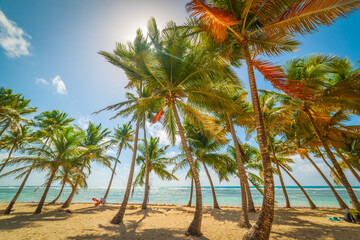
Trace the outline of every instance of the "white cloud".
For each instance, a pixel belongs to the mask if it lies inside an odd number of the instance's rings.
[[[58,74],[56,77],[52,79],[52,85],[56,88],[56,92],[59,94],[63,94],[63,95],[67,94],[67,92],[66,87],[64,82]]]
[[[163,127],[161,123],[158,122],[154,123],[146,122],[146,125],[149,132],[151,136],[160,138],[159,143],[162,145],[171,145],[171,141],[168,136],[168,135]],[[180,142],[180,136],[178,135],[176,135],[176,140],[175,145],[178,145]]]
[[[83,116],[79,118],[77,122],[78,122],[79,126],[83,129],[86,129],[88,127],[89,123],[91,120],[92,119],[88,116]]]
[[[49,85],[49,82],[42,78],[36,78],[36,82],[35,80],[36,84],[40,84]]]
[[[25,33],[22,28],[18,27],[16,23],[8,19],[0,9],[0,45],[5,51],[7,56],[12,57],[19,57],[23,55],[30,55],[29,46],[30,48],[30,43],[25,38],[31,39],[31,36]]]

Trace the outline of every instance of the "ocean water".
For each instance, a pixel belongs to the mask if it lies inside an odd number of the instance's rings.
[[[190,187],[185,186],[181,187],[152,187],[150,190],[149,203],[166,204],[185,205],[189,202]],[[338,207],[337,201],[328,187],[318,186],[308,186],[304,188],[314,203],[319,207]],[[218,202],[220,206],[241,206],[240,187],[215,187]],[[80,189],[79,193],[74,197],[73,202],[92,202],[92,198],[102,199],[107,187],[89,187],[85,189]],[[44,188],[33,191],[38,187],[34,186],[25,186],[17,202],[35,202],[39,201],[42,195]],[[286,187],[290,200],[292,207],[305,207],[309,206],[307,200],[298,187]],[[0,203],[10,202],[19,187],[13,186],[0,187]],[[125,188],[117,188],[115,187],[111,189],[106,202],[113,203],[121,203],[125,192]],[[210,187],[202,187],[203,205],[208,206],[212,206],[213,201]],[[285,199],[281,187],[278,185],[275,189],[275,199],[277,207],[285,206]],[[129,203],[142,203],[144,191],[143,188],[136,188],[133,195],[129,198]],[[52,186],[49,191],[45,201],[52,201],[58,194],[60,190],[60,186]],[[251,190],[255,206],[261,206],[262,202],[262,196],[255,188],[251,188]],[[345,202],[350,205],[350,200],[345,189],[336,187],[336,190]],[[71,189],[66,186],[58,202],[63,202],[69,196]],[[356,194],[360,199],[360,187],[353,187]],[[195,190],[194,188],[193,205],[195,202]]]

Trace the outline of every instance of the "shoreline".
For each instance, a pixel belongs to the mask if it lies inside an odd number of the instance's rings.
[[[128,203],[123,223],[119,225],[110,224],[111,220],[118,211],[121,204],[117,203],[97,207],[89,203],[74,203],[68,208],[62,209],[60,203],[53,205],[44,204],[43,212],[39,214],[33,214],[37,203],[15,203],[13,212],[9,215],[0,215],[0,231],[3,239],[110,239],[193,239],[201,240],[206,239],[240,239],[248,229],[242,229],[237,226],[241,208],[237,207],[226,207],[222,206],[220,210],[209,207],[203,207],[202,232],[204,236],[199,238],[185,236],[186,230],[192,220],[195,208],[175,205],[149,204],[148,210],[142,210],[139,204]],[[275,207],[275,215],[270,239],[284,240],[289,239],[339,239],[356,240],[360,235],[360,225],[341,221],[335,222],[330,220],[326,217],[343,217],[343,210],[332,208],[323,208],[313,209],[299,207],[287,209],[283,207]],[[254,224],[259,212],[255,213],[249,213],[250,223]],[[6,208],[7,203],[0,203],[0,211]],[[72,213],[65,213],[65,209],[70,209]],[[130,205],[134,205],[135,209],[129,209]]]

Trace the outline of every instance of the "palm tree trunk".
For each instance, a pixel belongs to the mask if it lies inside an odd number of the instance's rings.
[[[341,183],[341,180],[338,174],[329,164],[326,160],[324,156],[320,150],[318,146],[316,146],[317,150],[318,150],[320,155],[324,162],[333,173],[340,181]]]
[[[31,172],[32,171],[32,167],[35,165],[35,161],[32,166],[28,171],[23,180],[23,181],[14,197],[9,204],[3,214],[6,215],[10,214],[11,211],[13,206],[21,193]]]
[[[356,172],[352,166],[338,148],[339,147],[334,146],[334,144],[332,144],[333,147],[338,154],[344,162],[355,177],[360,184],[360,177],[357,172]]]
[[[279,173],[279,177],[283,192],[286,200],[286,204],[285,208],[291,208],[289,199],[286,189],[281,172],[281,169],[280,171],[278,160],[275,153],[274,148],[271,142],[271,147],[273,154],[277,169],[278,173]]]
[[[75,183],[74,187],[74,191],[71,192],[68,198],[64,203],[61,208],[68,208],[70,205],[75,194],[77,188],[80,181],[80,176],[78,176]],[[80,173],[82,173],[84,168],[84,167],[83,165],[80,171]]]
[[[260,213],[256,222],[250,230],[244,235],[243,239],[269,239],[273,220],[274,216],[274,185],[272,169],[268,148],[263,119],[259,102],[258,94],[254,72],[250,54],[249,49],[247,43],[244,43],[243,50],[244,56],[246,61],[248,72],[251,96],[254,112],[257,135],[262,162],[263,167],[264,179],[264,191],[262,208]]]
[[[5,167],[11,156],[14,150],[15,145],[12,146],[7,159],[4,163],[0,170],[1,173],[2,171]]]
[[[11,211],[13,206],[17,200],[21,193],[26,183],[29,176],[32,171],[32,170],[36,163],[36,161],[34,161],[31,167],[28,171],[23,180],[23,181],[14,197],[9,204],[3,214],[6,215],[10,214]],[[43,147],[41,148],[43,149],[45,147],[49,140],[49,137],[48,137],[45,142]],[[40,155],[39,153],[38,157]]]
[[[244,167],[241,160],[241,155],[235,131],[231,115],[227,112],[227,117],[229,122],[231,135],[234,143],[235,149],[237,166],[238,170],[238,173],[240,181],[241,191],[242,209],[239,222],[239,226],[243,228],[250,228],[251,226],[248,215],[247,204],[247,200],[245,182],[247,179]]]
[[[336,191],[330,182],[323,173],[320,169],[315,163],[309,156],[310,155],[306,154],[306,158],[309,160],[319,173],[328,185],[333,193],[338,202],[341,209],[346,209],[349,207],[346,204],[341,198]]]
[[[8,127],[10,123],[10,119],[1,131],[0,134],[0,138],[2,135]]]
[[[71,196],[75,194],[76,190],[75,186],[69,179],[68,182],[70,184],[71,188],[71,192],[67,200],[68,202],[68,200]]]
[[[51,204],[55,204],[56,202],[60,197],[64,188],[65,184],[66,183],[64,179],[65,179],[64,177],[63,182],[63,183],[60,191],[58,195],[54,200],[49,203],[49,206]]]
[[[296,184],[301,190],[307,199],[311,208],[312,209],[316,209],[316,206],[310,198],[306,192],[296,179],[291,175],[289,171],[285,170],[287,169],[281,165],[280,166],[290,177]]]
[[[249,181],[247,177],[247,175],[245,175],[247,179],[244,181],[246,189],[247,200],[248,208],[248,212],[256,212],[256,211],[252,197],[251,190],[249,185]],[[244,150],[241,145],[239,141],[237,141],[241,155],[242,158],[247,162],[249,162],[249,160],[246,155]]]
[[[137,153],[138,135],[139,132],[140,122],[141,113],[139,112],[137,116],[136,126],[134,143],[132,160],[128,179],[127,184],[127,186],[123,200],[123,201],[119,210],[112,220],[111,221],[112,224],[118,224],[122,222],[123,220],[126,208],[130,194],[133,178],[135,166],[136,157]],[[140,82],[139,98],[140,100],[142,93],[142,87]]]
[[[215,191],[213,183],[210,175],[207,168],[205,163],[203,162],[202,162],[206,173],[209,180],[212,192],[213,198],[213,208],[216,209],[220,209],[219,205],[218,204]]]
[[[347,191],[350,198],[352,204],[356,211],[360,212],[360,204],[354,192],[345,175],[336,159],[326,141],[320,132],[311,113],[310,113],[309,109],[305,109],[305,112],[309,118],[315,131],[325,150],[328,156],[336,170],[339,175],[341,181],[343,185]]]
[[[191,181],[191,186],[190,197],[189,201],[187,205],[187,207],[191,207],[192,202],[193,190],[193,186],[194,180],[192,176]]]
[[[145,154],[146,168],[145,183],[144,198],[142,206],[142,209],[147,209],[147,203],[149,192],[149,176],[150,172],[149,167],[148,153],[148,149],[146,133],[145,121],[145,117],[144,115],[143,122],[144,139],[145,149]]]
[[[202,213],[202,198],[201,187],[198,173],[195,166],[193,159],[187,144],[185,135],[182,126],[178,113],[174,100],[171,101],[171,106],[174,113],[174,115],[180,136],[182,144],[182,146],[186,154],[192,173],[195,182],[196,198],[196,203],[195,214],[193,219],[187,231],[186,235],[198,236],[202,235],[201,231]]]
[[[41,199],[34,213],[35,214],[40,214],[42,210],[43,205],[45,201],[46,197],[51,185],[56,173],[57,169],[53,169],[55,170],[52,170],[52,172],[45,189]]]
[[[119,147],[119,148],[117,156],[114,167],[112,173],[109,183],[107,190],[104,196],[105,200],[106,199],[110,190],[113,179],[117,165],[118,160],[122,149],[122,145],[120,146]]]

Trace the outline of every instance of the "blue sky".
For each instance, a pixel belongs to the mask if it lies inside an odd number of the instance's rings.
[[[96,115],[90,115],[95,111],[114,103],[124,100],[127,79],[121,70],[108,63],[97,52],[101,50],[112,51],[116,42],[125,42],[133,40],[137,28],[145,29],[148,19],[153,15],[161,28],[170,19],[181,25],[187,16],[185,9],[186,0],[171,1],[167,0],[140,1],[110,0],[65,0],[61,1],[49,0],[26,1],[14,0],[1,0],[0,5],[0,85],[10,88],[32,100],[31,105],[38,107],[38,112],[55,109],[67,112],[69,116],[76,119],[75,123],[84,126],[90,120],[111,129],[118,124],[126,123],[128,119],[108,120],[114,113],[106,112]],[[285,54],[278,58],[270,59],[274,62],[281,64],[287,59],[313,53],[330,53],[348,57],[355,62],[359,60],[360,53],[358,24],[360,24],[360,12],[355,12],[349,18],[340,20],[333,25],[322,29],[318,32],[299,39],[302,44],[297,52]],[[294,174],[303,185],[325,185],[323,181],[308,162],[295,157]],[[90,186],[107,186],[111,171],[95,164],[88,181]],[[125,186],[131,159],[131,151],[125,151],[120,158],[122,163],[114,180],[114,186]],[[167,185],[187,185],[190,181],[183,181],[184,172],[179,172],[178,176],[181,182],[161,182],[157,177],[151,177],[151,181],[154,186]],[[148,125],[148,131],[155,136],[162,136],[161,143],[166,144],[165,132],[157,125]],[[44,182],[44,174],[36,173],[29,178],[29,185],[38,185]],[[246,69],[242,67],[236,71],[248,89]],[[271,89],[271,85],[258,75],[258,88]],[[20,182],[11,178],[0,179],[0,185],[16,185]],[[202,185],[209,185],[204,172],[200,171]],[[234,179],[227,183],[221,185],[239,185],[238,179]],[[172,147],[169,152],[173,155],[179,151],[177,147]],[[285,177],[286,185],[294,185],[290,178]],[[352,184],[356,185],[355,180],[349,176]],[[0,159],[7,153],[1,152]],[[276,177],[276,184],[280,184]],[[324,170],[323,164],[318,161]]]

